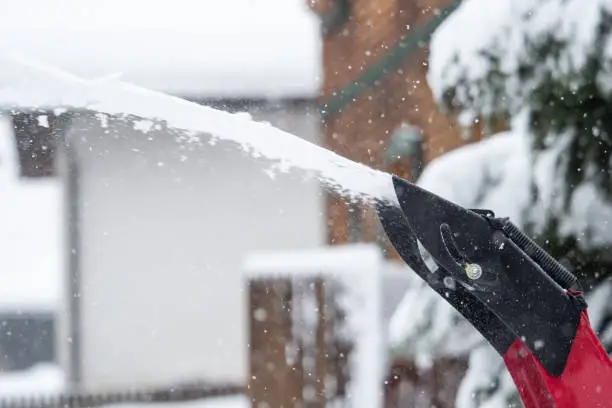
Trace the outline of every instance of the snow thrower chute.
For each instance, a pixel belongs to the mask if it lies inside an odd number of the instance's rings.
[[[576,278],[506,218],[496,218],[493,211],[466,209],[393,175],[393,183],[399,206],[383,201],[377,203],[377,212],[387,236],[403,260],[439,294],[470,322],[501,355],[515,383],[526,408],[581,408],[612,407],[612,362],[591,327],[583,294],[575,289]],[[422,258],[419,242],[432,258],[437,268],[430,268]]]

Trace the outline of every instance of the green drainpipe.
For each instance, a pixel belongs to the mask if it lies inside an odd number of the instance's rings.
[[[462,0],[455,0],[437,15],[415,31],[403,35],[398,44],[386,54],[377,62],[366,69],[363,74],[347,86],[336,93],[325,102],[320,108],[321,117],[325,121],[342,110],[355,101],[363,93],[370,87],[374,85],[390,73],[400,68],[409,56],[419,48],[421,44],[427,42],[433,33],[453,11],[458,8]]]

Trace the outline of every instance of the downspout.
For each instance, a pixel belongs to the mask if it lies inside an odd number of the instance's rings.
[[[81,247],[80,224],[80,172],[78,154],[68,134],[71,122],[70,117],[66,117],[58,126],[58,130],[62,135],[65,158],[66,183],[64,192],[65,196],[65,202],[67,233],[67,279],[68,321],[68,368],[67,379],[72,389],[77,391],[82,381],[82,374],[81,297],[82,288],[80,251]]]

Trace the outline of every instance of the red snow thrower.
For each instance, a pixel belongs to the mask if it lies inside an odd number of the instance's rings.
[[[393,175],[393,182],[399,205],[382,202],[377,203],[378,216],[390,241],[404,261],[439,294],[470,322],[501,355],[515,383],[526,408],[595,408],[612,407],[612,362],[591,327],[587,312],[587,305],[581,292],[575,289],[577,278],[536,244],[507,218],[497,218],[492,211],[465,209]],[[436,268],[430,268],[422,258],[419,242],[435,262]]]

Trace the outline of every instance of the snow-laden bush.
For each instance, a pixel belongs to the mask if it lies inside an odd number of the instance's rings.
[[[490,345],[442,298],[423,282],[414,282],[390,321],[390,341],[394,355],[411,355],[419,366],[427,368],[436,357],[460,356],[469,359],[469,368],[458,392],[457,408],[506,408],[520,405],[514,384],[500,357]],[[444,155],[430,163],[425,169],[418,183],[422,187],[467,208],[481,208],[493,210],[498,216],[508,216],[518,225],[523,226],[531,213],[546,210],[531,207],[530,162],[540,171],[540,177],[534,178],[534,183],[544,188],[548,180],[545,176],[554,172],[550,157],[556,154],[555,150],[540,156],[534,161],[530,152],[529,134],[515,130],[493,136],[481,142],[462,147]],[[589,313],[593,326],[608,349],[612,349],[612,325],[607,324],[605,318],[612,315],[612,284],[607,281],[588,293]],[[567,228],[602,230],[599,219],[612,220],[612,210],[601,197],[591,196],[588,202],[566,216]]]

